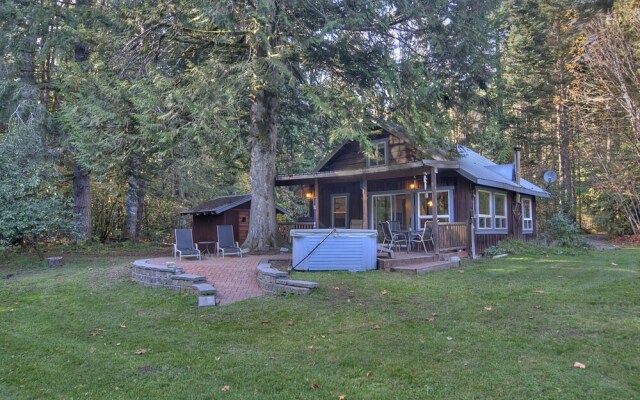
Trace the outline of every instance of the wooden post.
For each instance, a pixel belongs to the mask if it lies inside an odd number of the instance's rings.
[[[320,229],[319,218],[319,190],[318,181],[317,177],[314,181],[314,224],[316,229]]]
[[[432,219],[433,237],[434,251],[437,256],[439,256],[440,252],[438,221],[437,217],[438,213],[437,183],[436,181],[437,177],[437,168],[432,166],[431,171],[431,181],[432,203]]]
[[[367,182],[368,184],[366,177],[363,176],[361,179],[362,199],[362,213],[363,229],[369,229],[368,226],[368,191]]]

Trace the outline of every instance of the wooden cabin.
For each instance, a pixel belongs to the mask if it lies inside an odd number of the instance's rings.
[[[251,195],[247,194],[239,195],[221,196],[196,206],[191,209],[181,212],[182,215],[192,215],[193,219],[192,229],[194,242],[202,243],[213,242],[217,242],[217,225],[232,225],[234,233],[235,240],[242,244],[248,235],[251,200]],[[285,210],[276,206],[276,213],[287,214]],[[213,248],[210,244],[209,251],[213,252]],[[201,251],[206,246],[200,245]]]
[[[514,148],[514,164],[498,165],[465,146],[457,146],[457,154],[446,154],[437,151],[428,152],[412,144],[397,126],[387,124],[372,140],[376,150],[373,157],[367,157],[356,142],[345,142],[326,157],[313,172],[289,175],[278,175],[275,185],[286,186],[302,186],[310,203],[311,216],[317,228],[348,228],[355,223],[365,229],[379,229],[379,223],[388,220],[399,221],[402,229],[418,231],[428,222],[437,221],[434,227],[434,249],[437,254],[449,250],[466,250],[478,254],[509,236],[527,240],[536,237],[536,199],[550,196],[546,191],[519,176],[519,148]]]

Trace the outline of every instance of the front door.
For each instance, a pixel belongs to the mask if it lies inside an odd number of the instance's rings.
[[[249,211],[238,211],[238,235],[239,243],[242,244],[246,238],[248,234],[249,224]]]

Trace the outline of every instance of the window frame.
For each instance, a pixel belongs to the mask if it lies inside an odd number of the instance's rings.
[[[533,232],[533,202],[532,198],[528,197],[521,197],[522,226],[523,232]],[[529,203],[527,208],[529,214],[529,218],[525,218],[525,202]]]
[[[477,189],[476,202],[476,208],[477,212],[476,219],[476,225],[477,229],[485,231],[494,229],[493,222],[494,215],[493,192],[489,190],[481,189]],[[486,193],[489,197],[489,213],[481,214],[480,209],[480,197],[481,193]],[[484,226],[481,226],[481,220],[484,221]],[[487,222],[489,222],[490,226],[487,226]]]
[[[493,202],[494,210],[493,208],[494,220],[494,226],[493,224],[495,230],[508,230],[508,205],[507,201],[508,197],[506,192],[499,192],[495,191],[497,192],[493,192]],[[498,196],[504,197],[504,206],[503,208],[504,214],[499,216],[497,212],[498,211],[497,204],[496,200]],[[503,221],[504,226],[498,226],[498,220]]]
[[[388,165],[389,163],[389,152],[388,139],[380,139],[372,141],[373,146],[374,144],[376,154],[378,154],[378,149],[383,148],[384,152],[384,160],[379,161],[378,162],[379,158],[373,159],[367,156],[367,167],[372,167]]]
[[[437,216],[438,222],[443,223],[449,223],[453,222],[453,190],[450,188],[445,187],[437,189],[437,196],[441,193],[447,192],[448,211],[447,214],[438,214]],[[416,207],[417,211],[416,213],[418,224],[417,228],[420,229],[422,228],[425,221],[429,221],[429,222],[433,220],[433,214],[424,215],[422,214],[421,199],[423,193],[426,201],[431,194],[431,191],[420,191],[416,193]]]
[[[331,226],[334,228],[347,229],[349,222],[349,193],[340,193],[338,194],[331,194]],[[335,222],[335,199],[344,197],[345,201],[345,210],[344,214],[345,220],[345,227],[336,227]]]

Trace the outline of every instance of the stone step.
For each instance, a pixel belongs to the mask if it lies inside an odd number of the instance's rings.
[[[313,282],[296,280],[280,279],[281,280],[276,280],[276,283],[282,285],[298,287],[305,288],[310,288],[308,289],[316,288],[320,286],[319,283]]]
[[[192,285],[193,288],[199,292],[197,293],[201,296],[211,295],[215,295],[216,291],[215,287],[208,283],[199,283],[201,284],[196,284]]]
[[[206,277],[197,275],[189,274],[177,274],[179,275],[174,275],[172,278],[176,280],[181,280],[195,282],[206,282]]]
[[[461,261],[444,260],[446,261],[438,261],[416,265],[412,265],[396,266],[390,268],[390,272],[398,272],[407,274],[412,275],[422,275],[431,272],[459,267]]]

